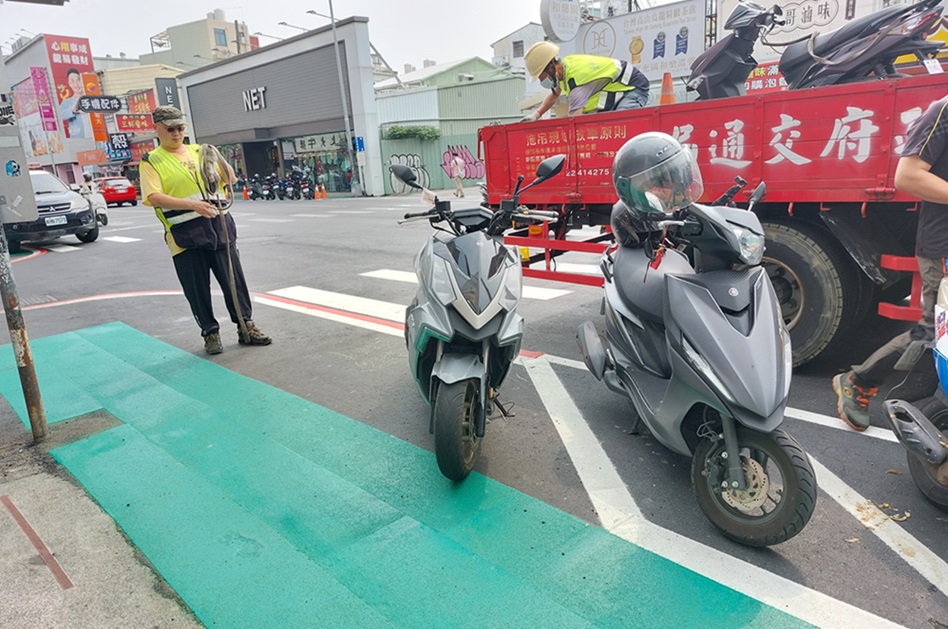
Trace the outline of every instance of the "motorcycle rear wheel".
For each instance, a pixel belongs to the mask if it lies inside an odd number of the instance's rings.
[[[474,378],[451,384],[439,384],[432,402],[434,409],[434,424],[435,452],[440,471],[447,478],[453,481],[460,481],[465,479],[473,468],[478,456],[481,440],[475,436],[475,418],[479,403],[479,383]]]
[[[813,513],[817,496],[817,487],[814,473],[805,451],[791,436],[779,429],[767,434],[739,427],[737,433],[739,452],[747,483],[746,490],[724,490],[721,485],[726,477],[727,465],[724,440],[702,439],[695,451],[692,466],[692,482],[699,506],[712,523],[729,539],[748,546],[760,547],[781,543],[793,537],[803,529]]]
[[[910,453],[907,455],[909,469],[912,477],[918,488],[928,501],[941,511],[948,512],[948,487],[937,482],[935,475],[934,466],[923,462]],[[948,433],[948,409],[937,398],[931,398],[918,408],[942,434]]]

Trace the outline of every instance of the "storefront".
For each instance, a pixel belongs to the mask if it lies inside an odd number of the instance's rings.
[[[340,59],[353,149],[348,145],[332,30],[327,26],[179,76],[183,92],[184,107],[196,142],[216,144],[235,169],[245,176],[276,174],[283,176],[298,168],[331,192],[376,195],[384,194],[367,18],[355,17],[337,21]]]

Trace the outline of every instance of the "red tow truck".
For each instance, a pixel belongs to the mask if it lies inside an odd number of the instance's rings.
[[[486,127],[479,131],[486,171],[487,201],[493,206],[510,197],[519,174],[531,175],[541,160],[554,154],[567,154],[567,166],[559,176],[522,194],[521,203],[541,209],[559,211],[561,219],[537,236],[516,230],[505,238],[508,244],[542,250],[525,263],[525,276],[601,286],[602,277],[555,271],[556,258],[570,251],[598,253],[606,249],[608,234],[577,242],[566,237],[570,229],[606,224],[617,197],[610,178],[613,158],[625,141],[646,130],[668,132],[697,153],[705,188],[704,202],[715,199],[732,185],[738,175],[749,183],[736,200],[745,201],[759,182],[767,182],[767,196],[755,209],[766,231],[765,265],[778,295],[793,341],[795,365],[804,364],[844,342],[878,303],[880,314],[896,319],[917,320],[920,315],[917,280],[914,253],[917,201],[894,189],[894,173],[909,124],[948,90],[948,74],[938,74],[898,79],[668,105],[636,110]],[[883,302],[900,302],[911,292],[909,306]]]

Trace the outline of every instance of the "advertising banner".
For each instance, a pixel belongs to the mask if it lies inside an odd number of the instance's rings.
[[[76,106],[79,98],[86,95],[86,91],[83,80],[83,74],[94,74],[92,55],[88,39],[53,35],[43,35],[48,54],[56,98],[56,104],[59,108],[60,116],[67,138],[92,138],[91,125],[88,115],[78,111]]]
[[[117,128],[119,132],[141,133],[154,131],[154,125],[150,114],[116,114],[115,119]]]
[[[93,135],[96,142],[106,142],[108,139],[104,116],[102,114],[94,113],[89,116],[93,132]],[[86,96],[95,97],[101,97],[101,89],[98,75],[94,73],[83,73],[83,83]]]
[[[113,96],[103,96],[99,97],[85,96],[79,99],[77,106],[80,112],[89,113],[114,113],[122,110],[122,104],[118,98]]]
[[[147,140],[139,142],[131,143],[130,147],[131,155],[131,163],[136,164],[140,162],[143,155],[155,148],[153,140]]]
[[[583,24],[572,41],[561,44],[560,55],[583,54],[602,56],[630,62],[652,81],[660,80],[665,72],[670,72],[673,77],[688,76],[694,59],[704,50],[704,0],[686,0]]]
[[[31,66],[30,71],[33,88],[36,100],[36,105],[38,109],[44,130],[49,131],[57,131],[56,117],[52,102],[47,74],[45,68],[39,67]]]
[[[129,93],[127,100],[128,102],[128,112],[135,114],[151,114],[157,108],[154,90],[148,89],[140,91]]]
[[[51,151],[57,153],[63,151],[63,137],[56,124],[55,112],[51,110],[51,101],[48,85],[44,88],[46,74],[44,68],[31,68],[30,77],[12,87],[13,105],[18,121],[21,140],[28,157],[47,155]],[[43,111],[52,116],[52,120],[44,119]],[[36,92],[38,79],[40,79],[40,93]],[[41,73],[32,72],[41,69]]]

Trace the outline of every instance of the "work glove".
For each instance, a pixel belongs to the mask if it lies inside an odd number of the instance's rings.
[[[538,111],[533,111],[522,118],[521,118],[520,122],[529,122],[536,121],[540,119],[541,115]]]

